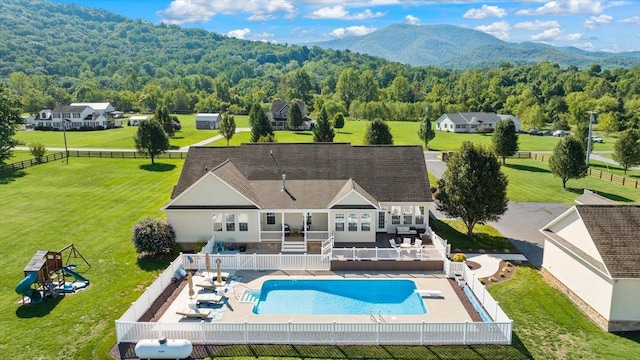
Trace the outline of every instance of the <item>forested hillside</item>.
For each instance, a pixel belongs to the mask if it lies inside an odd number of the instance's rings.
[[[324,50],[318,47],[290,46],[244,41],[201,30],[135,21],[103,11],[36,0],[5,0],[0,3],[0,78],[21,98],[24,112],[34,113],[42,108],[75,102],[109,101],[119,110],[150,112],[165,104],[172,112],[188,113],[198,111],[246,113],[253,103],[266,104],[277,98],[285,100],[302,99],[313,115],[323,106],[331,118],[339,111],[353,119],[415,121],[422,119],[427,104],[432,120],[444,112],[473,111],[491,111],[514,114],[522,120],[525,129],[552,123],[558,128],[565,128],[570,124],[586,124],[589,109],[598,111],[601,130],[613,132],[626,127],[637,127],[640,123],[640,67],[604,69],[597,63],[583,69],[546,62],[525,66],[502,62],[496,67],[463,71],[428,67],[413,67],[347,51]]]

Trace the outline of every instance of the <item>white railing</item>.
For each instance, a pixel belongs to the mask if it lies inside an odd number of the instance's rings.
[[[328,231],[307,231],[306,235],[306,239],[316,241],[329,239],[330,235]]]
[[[322,242],[321,247],[321,254],[324,255],[330,255],[334,244],[334,238],[333,233],[331,236]]]
[[[332,260],[374,260],[442,260],[439,251],[435,249],[428,249],[415,247],[407,248],[332,248]]]
[[[454,262],[447,259],[445,262],[444,271],[447,276],[447,277],[452,278],[457,274],[462,274],[466,271],[464,270],[468,268],[464,262]]]
[[[327,345],[358,344],[382,345],[384,344],[421,345],[452,344],[466,345],[471,344],[500,344],[509,345],[512,337],[503,335],[512,333],[512,322],[490,323],[466,322],[462,323],[384,323],[380,322],[372,323],[249,323],[245,322],[236,324],[199,322],[187,323],[140,323],[116,320],[116,328],[119,342],[135,342],[145,339],[163,337],[185,339],[195,343],[210,344],[323,344]]]
[[[246,270],[330,270],[330,258],[325,255],[273,254],[248,254],[236,253],[234,254],[209,254],[211,262],[210,263],[214,265],[217,259],[221,259],[221,266],[223,269]],[[180,261],[186,270],[196,270],[205,268],[205,254],[183,254]]]
[[[261,231],[260,235],[260,239],[263,240],[281,240],[284,236],[284,232],[282,231]]]
[[[440,253],[443,258],[449,257],[450,255],[450,249],[451,247],[449,243],[445,240],[436,234],[432,231],[430,237],[435,247]]]

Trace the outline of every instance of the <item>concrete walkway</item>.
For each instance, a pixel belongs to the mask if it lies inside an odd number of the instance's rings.
[[[196,143],[194,144],[183,147],[180,148],[181,151],[186,151],[192,146],[203,146],[216,141],[223,139],[223,136],[219,134],[215,136]],[[235,133],[252,131],[251,130],[251,128],[236,128],[236,129]]]
[[[479,264],[481,267],[473,271],[477,278],[484,278],[492,276],[498,272],[500,268],[500,261],[527,261],[527,259],[524,255],[520,254],[467,254],[467,260],[472,261]]]

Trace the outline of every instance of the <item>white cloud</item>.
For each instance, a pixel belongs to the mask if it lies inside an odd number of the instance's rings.
[[[592,16],[584,22],[583,26],[591,29],[596,27],[600,25],[607,24],[611,22],[612,18],[611,16],[602,14],[604,15],[596,16]]]
[[[505,20],[500,22],[495,22],[489,25],[476,27],[475,30],[483,31],[501,40],[508,41],[509,39],[511,27]]]
[[[355,26],[344,28],[336,28],[328,35],[335,38],[342,38],[348,36],[360,36],[368,34],[373,32],[377,30],[375,27]]]
[[[472,19],[484,19],[488,17],[494,17],[503,18],[506,14],[506,10],[498,7],[499,6],[494,6],[482,5],[481,9],[471,9],[466,12],[463,16],[463,18]]]
[[[337,5],[333,7],[324,7],[314,11],[304,17],[315,19],[328,19],[351,20],[362,20],[381,17],[386,14],[382,12],[377,12],[373,13],[369,8],[360,13],[350,14],[342,5]]]
[[[561,36],[561,32],[560,28],[553,28],[545,30],[541,33],[534,35],[531,36],[531,40],[536,41],[558,40]]]
[[[624,23],[629,23],[636,24],[640,24],[640,16],[634,16],[634,17],[622,19],[617,22]]]
[[[248,28],[244,28],[242,29],[238,29],[227,32],[225,35],[239,39],[256,39],[265,42],[269,41],[265,39],[274,37],[274,34],[269,33],[265,32],[254,33]]]
[[[516,12],[516,15],[557,15],[580,14],[599,14],[604,10],[603,1],[595,0],[557,0],[555,1],[548,1],[543,6],[532,9],[523,9]]]
[[[412,15],[407,15],[405,18],[405,23],[411,25],[419,25],[420,23],[420,19]]]
[[[566,40],[575,41],[582,39],[584,36],[584,34],[582,33],[571,33],[573,34],[569,34],[566,36]]]
[[[173,0],[166,9],[158,12],[157,14],[164,23],[174,24],[203,23],[208,21],[218,14],[231,14],[244,13],[251,14],[248,20],[261,20],[271,18],[279,14],[291,15],[296,11],[291,0],[253,0],[249,1],[227,0],[219,0],[215,1],[203,0]]]
[[[521,30],[536,31],[544,29],[555,28],[559,28],[560,26],[559,22],[555,20],[551,21],[544,21],[537,20],[534,22],[529,21],[525,22],[521,22],[514,25],[514,28]]]
[[[592,50],[596,47],[590,42],[586,42],[582,43],[577,43],[573,44],[573,46],[584,50]]]

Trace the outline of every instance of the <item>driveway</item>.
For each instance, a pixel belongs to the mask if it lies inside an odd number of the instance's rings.
[[[503,215],[499,221],[489,223],[506,237],[509,238],[514,245],[528,260],[533,265],[540,269],[542,264],[544,237],[538,230],[570,207],[562,203],[542,203],[520,202],[509,201],[507,212]],[[425,152],[425,160],[428,170],[440,179],[446,169],[446,164],[436,158],[439,152]],[[436,218],[443,219],[448,217],[437,210],[434,202],[430,207],[431,212]]]

